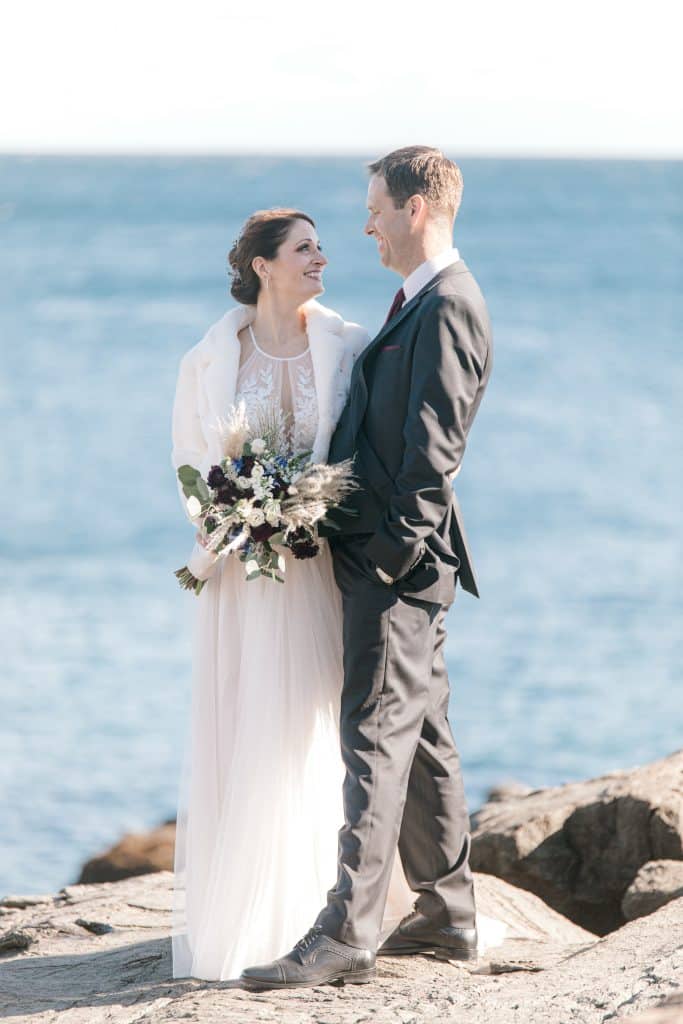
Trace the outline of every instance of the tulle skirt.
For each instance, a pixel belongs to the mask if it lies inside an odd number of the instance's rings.
[[[225,980],[239,976],[243,968],[285,954],[312,925],[336,879],[337,833],[343,823],[341,762],[338,725],[342,672],[341,599],[334,580],[329,546],[325,543],[316,559],[298,560],[288,556],[285,585],[262,578],[246,582],[243,563],[231,556],[223,562],[198,597],[194,623],[191,722],[182,771],[177,822],[173,919],[173,975]]]
[[[342,678],[342,609],[328,544],[324,541],[318,557],[299,561],[288,555],[285,585],[262,578],[246,582],[243,563],[231,556],[223,561],[196,600],[193,641],[192,704],[178,799],[172,932],[173,976],[220,980],[235,979],[246,966],[267,962],[288,952],[314,922],[336,880],[338,831],[343,823],[342,786],[343,777],[338,724]],[[413,898],[396,855],[381,935],[385,936],[412,907]]]

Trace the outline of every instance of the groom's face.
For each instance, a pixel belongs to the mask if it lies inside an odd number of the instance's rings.
[[[370,179],[368,187],[367,204],[369,215],[364,229],[366,234],[372,236],[376,242],[380,259],[383,265],[399,273],[403,273],[406,257],[411,241],[411,224],[408,204],[402,209],[397,209],[392,198],[388,192],[385,179],[380,175],[373,175]]]

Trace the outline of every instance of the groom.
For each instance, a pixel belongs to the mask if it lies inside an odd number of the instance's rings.
[[[468,815],[457,749],[448,722],[449,685],[444,654],[446,611],[454,599],[456,584],[479,596],[460,509],[451,485],[491,371],[491,331],[485,303],[476,281],[452,244],[453,223],[461,200],[462,178],[459,168],[436,149],[414,145],[396,151],[370,165],[366,233],[375,239],[382,264],[404,278],[381,330],[355,363],[348,400],[330,444],[330,463],[353,457],[360,488],[332,516],[338,529],[331,535],[336,580],[342,593],[344,616],[344,683],[341,706],[345,823],[339,834],[338,878],[314,925],[287,955],[269,965],[247,968],[241,977],[249,987],[266,988],[314,985],[329,981],[365,982],[374,977],[378,938],[397,844],[408,883],[417,895],[414,911],[404,919],[377,952],[388,955],[444,951],[452,958],[475,959],[477,940]]]

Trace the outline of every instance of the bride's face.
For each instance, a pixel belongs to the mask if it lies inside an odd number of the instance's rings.
[[[323,255],[316,230],[306,221],[297,219],[292,226],[287,237],[281,245],[275,258],[269,261],[264,261],[264,274],[269,277],[268,288],[280,297],[288,298],[300,304],[324,292],[322,280],[323,271],[328,262],[327,258]]]

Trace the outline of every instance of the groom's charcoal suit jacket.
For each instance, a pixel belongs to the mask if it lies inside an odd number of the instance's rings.
[[[349,396],[330,444],[329,463],[353,457],[358,489],[327,517],[341,530],[321,530],[343,542],[345,535],[358,535],[368,538],[363,550],[370,566],[377,565],[417,595],[443,601],[445,579],[453,589],[456,574],[465,590],[479,596],[462,516],[450,477],[463,459],[467,436],[487,384],[492,364],[491,328],[485,302],[476,282],[462,259],[441,271],[388,321],[356,361],[351,378]]]

